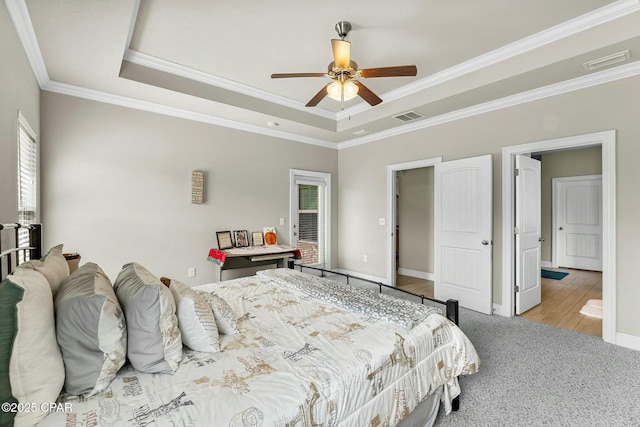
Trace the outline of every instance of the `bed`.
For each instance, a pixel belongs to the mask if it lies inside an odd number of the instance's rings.
[[[192,290],[205,294],[213,293],[228,303],[234,315],[236,332],[219,335],[220,352],[197,352],[183,346],[179,365],[173,374],[139,372],[128,363],[119,369],[107,389],[88,398],[62,393],[38,426],[56,426],[120,425],[125,426],[327,426],[429,426],[435,421],[441,401],[447,413],[455,407],[454,399],[460,394],[458,376],[476,373],[480,360],[472,344],[458,327],[435,308],[387,296],[327,278],[284,268],[262,271],[254,276],[198,286]],[[31,254],[38,257],[42,250],[34,247]],[[38,246],[39,237],[32,240]]]

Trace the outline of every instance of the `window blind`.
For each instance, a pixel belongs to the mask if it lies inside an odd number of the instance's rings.
[[[21,117],[18,121],[18,222],[21,224],[31,224],[37,221],[36,215],[37,209],[37,148],[35,135]],[[28,230],[18,229],[18,245],[21,247],[29,247],[29,235]],[[20,259],[19,262],[23,262],[27,259]],[[24,258],[23,253],[20,258]]]

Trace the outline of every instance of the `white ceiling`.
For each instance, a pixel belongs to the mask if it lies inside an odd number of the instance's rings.
[[[242,2],[203,0],[180,2],[173,0],[5,0],[39,81],[43,89],[281,137],[319,145],[347,147],[482,112],[640,73],[640,0],[463,0],[329,1],[318,2],[246,0]],[[316,108],[303,107],[327,82],[327,78],[270,79],[271,73],[296,72],[325,72],[332,59],[330,39],[338,38],[333,26],[344,19],[354,26],[346,39],[352,43],[351,55],[361,68],[416,64],[418,76],[365,79],[364,83],[384,100],[373,108],[359,98],[341,104],[326,97]],[[583,62],[628,49],[632,53],[629,61],[592,72],[585,71]],[[391,117],[412,110],[426,117],[407,124]]]

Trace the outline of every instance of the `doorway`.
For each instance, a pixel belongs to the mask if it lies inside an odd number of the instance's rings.
[[[399,258],[403,255],[400,251],[401,247],[400,237],[398,230],[401,226],[398,216],[399,212],[401,195],[398,188],[400,179],[398,175],[404,171],[413,171],[428,168],[433,169],[433,166],[442,162],[442,157],[437,158],[427,159],[397,164],[387,166],[387,212],[389,237],[387,247],[387,257],[388,261],[387,272],[387,284],[391,286],[397,286],[397,277],[398,273],[403,272],[403,276],[417,275],[419,280],[433,280],[433,275],[423,271],[420,275],[418,270],[405,267],[400,271]],[[409,229],[409,225],[405,224],[404,230]],[[407,254],[405,248],[405,257]]]
[[[602,266],[602,336],[605,342],[615,343],[615,199],[615,131],[607,131],[598,133],[539,142],[503,148],[503,301],[500,314],[510,317],[515,315],[515,279],[514,208],[515,190],[512,178],[515,167],[515,157],[520,154],[535,153],[549,153],[559,150],[567,150],[592,147],[600,147],[602,154],[601,162],[602,174]]]
[[[331,177],[329,173],[291,169],[290,174],[290,239],[291,245],[299,249],[302,257],[300,263],[313,266],[330,269],[331,256],[330,251],[330,201]]]

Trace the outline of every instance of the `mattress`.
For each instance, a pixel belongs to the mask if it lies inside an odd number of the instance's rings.
[[[457,375],[476,373],[480,361],[474,347],[458,327],[441,315],[434,312],[410,329],[315,298],[260,275],[196,287],[204,291],[214,291],[229,303],[238,317],[239,335],[221,335],[221,351],[214,353],[199,353],[185,348],[179,368],[174,375],[140,373],[127,364],[119,372],[107,391],[87,399],[64,395],[60,397],[60,411],[49,414],[40,425],[49,426],[247,426],[395,426],[423,401],[440,389],[446,411],[450,410],[451,401],[459,392]]]

